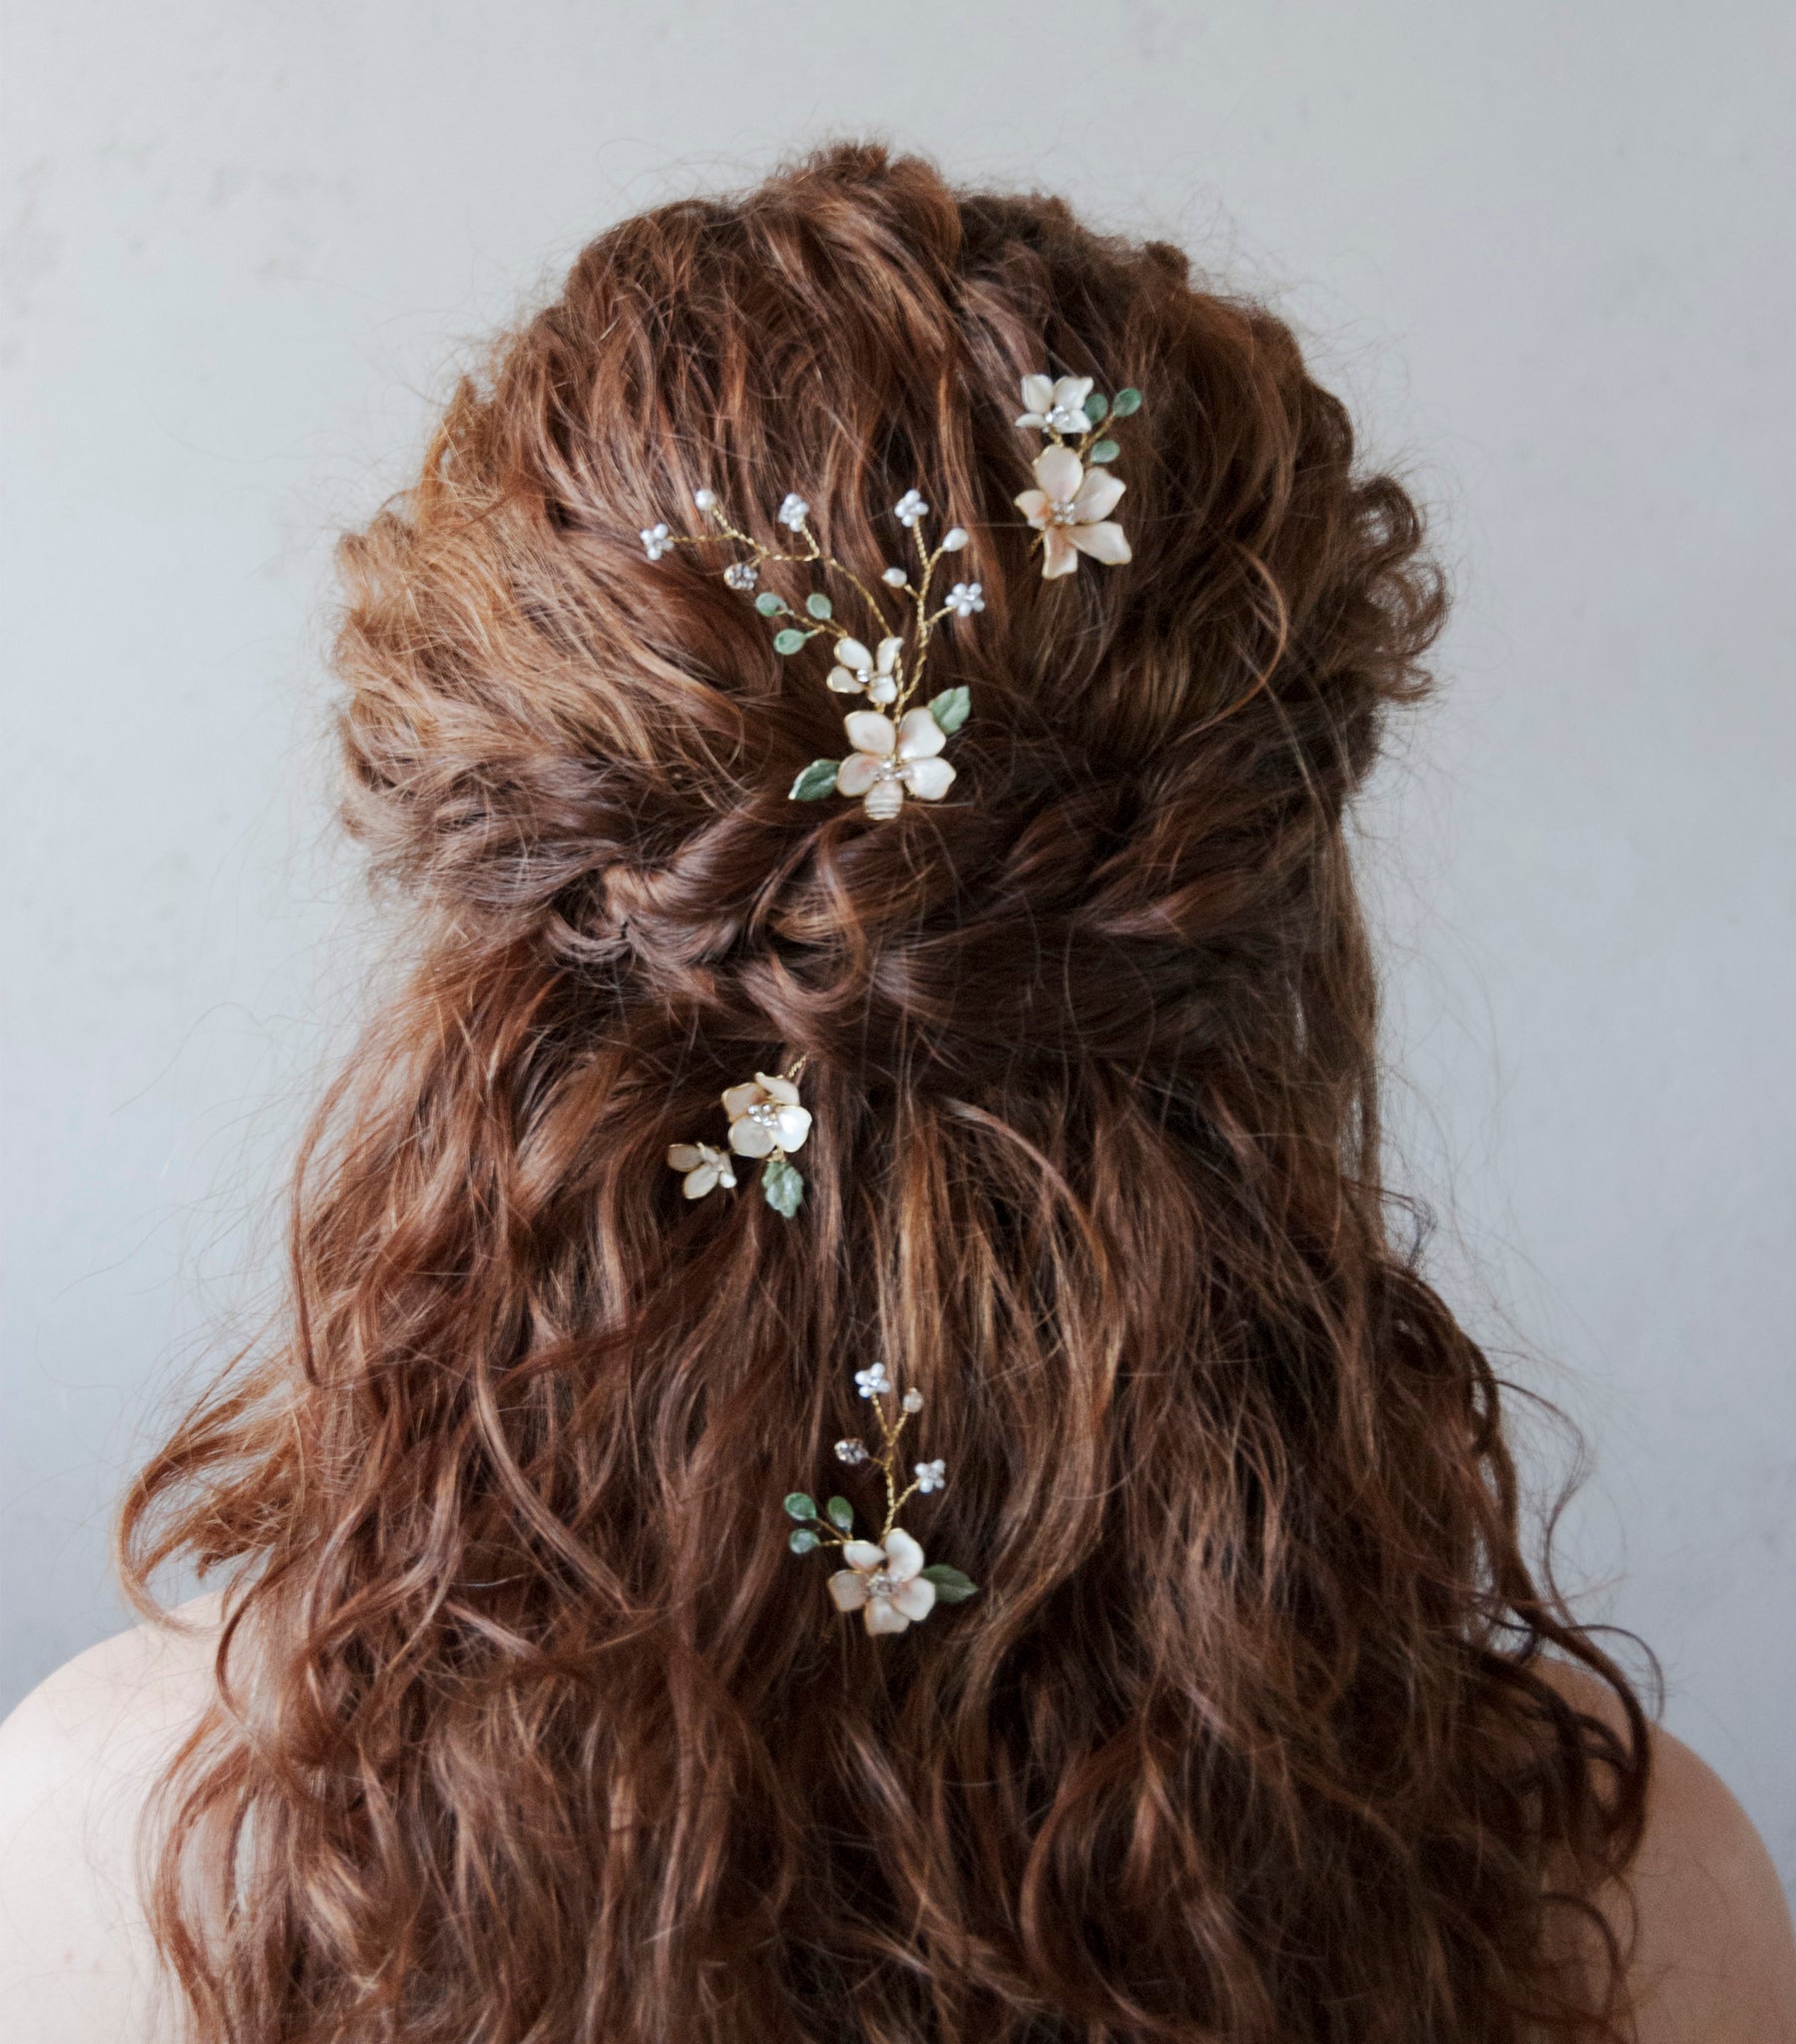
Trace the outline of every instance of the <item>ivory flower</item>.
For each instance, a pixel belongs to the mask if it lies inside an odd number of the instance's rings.
[[[783,499],[776,514],[778,521],[794,532],[802,528],[810,512],[810,505],[796,492],[788,492]]]
[[[828,688],[838,693],[864,693],[872,703],[882,706],[891,703],[897,695],[903,639],[889,636],[881,640],[876,655],[856,638],[845,637],[838,641],[835,650],[837,663],[826,678]]]
[[[757,1073],[754,1081],[726,1089],[721,1098],[730,1122],[728,1140],[730,1149],[737,1155],[753,1158],[767,1157],[776,1149],[788,1154],[801,1148],[810,1131],[812,1116],[800,1105],[796,1084],[784,1077]]]
[[[946,600],[947,607],[958,617],[963,618],[985,609],[982,584],[978,582],[957,582],[952,587]]]
[[[925,1494],[944,1488],[946,1480],[945,1460],[939,1458],[929,1461],[920,1461],[913,1466],[917,1489]]]
[[[955,768],[939,758],[948,738],[927,708],[911,709],[897,726],[879,711],[849,713],[843,724],[854,753],[839,767],[835,786],[842,795],[863,795],[866,814],[877,820],[897,815],[907,791],[923,800],[939,800],[955,779]]]
[[[728,1154],[708,1144],[675,1143],[668,1150],[668,1163],[674,1169],[683,1173],[682,1191],[686,1199],[693,1200],[703,1197],[718,1186],[733,1188],[736,1182]]]
[[[1112,566],[1131,559],[1128,541],[1121,526],[1108,518],[1126,486],[1107,469],[1095,467],[1088,473],[1073,449],[1057,444],[1046,447],[1033,463],[1038,487],[1021,493],[1014,502],[1044,537],[1044,579],[1074,573],[1081,552]]]
[[[1083,434],[1091,423],[1084,409],[1085,402],[1093,388],[1094,378],[1065,376],[1055,381],[1043,373],[1023,377],[1021,386],[1025,410],[1015,422],[1021,427]]]
[[[886,1533],[882,1546],[863,1540],[850,1541],[842,1548],[842,1557],[849,1567],[830,1576],[828,1588],[838,1608],[845,1613],[861,1610],[868,1634],[900,1633],[927,1616],[936,1603],[936,1585],[921,1574],[926,1556],[915,1539],[899,1527]]]
[[[895,514],[901,523],[913,529],[929,511],[930,506],[917,489],[913,488],[906,492],[894,508]]]
[[[643,543],[648,559],[656,562],[672,549],[674,543],[671,535],[670,528],[666,522],[658,522],[652,526],[642,529],[639,536]]]
[[[885,1362],[877,1361],[868,1367],[855,1371],[855,1379],[860,1395],[864,1398],[871,1398],[889,1393],[892,1388]]]

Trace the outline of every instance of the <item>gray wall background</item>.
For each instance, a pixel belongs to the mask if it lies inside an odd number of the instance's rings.
[[[104,1560],[108,1507],[181,1382],[253,1318],[269,1278],[270,1201],[298,1119],[354,1015],[373,932],[326,819],[320,628],[330,533],[400,479],[472,339],[532,300],[593,231],[667,195],[752,178],[784,150],[835,133],[875,133],[937,155],[957,176],[1059,188],[1100,223],[1180,239],[1225,279],[1272,296],[1431,504],[1461,590],[1442,704],[1416,724],[1367,812],[1368,863],[1388,944],[1399,1173],[1441,1208],[1440,1280],[1521,1381],[1562,1401],[1590,1437],[1592,1474],[1566,1528],[1566,1579],[1664,1657],[1670,1725],[1723,1771],[1796,1880],[1794,1269],[1792,512],[1792,19],[1780,0],[1325,4],[1325,0],[864,5],[269,0],[14,0],[7,39],[0,355],[6,383],[5,692],[5,1401],[3,1705],[123,1619]],[[1533,1464],[1545,1486],[1565,1458],[1545,1440]]]

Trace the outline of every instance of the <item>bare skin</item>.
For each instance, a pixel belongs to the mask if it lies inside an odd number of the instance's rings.
[[[41,2044],[174,2044],[177,2032],[136,1896],[135,1832],[149,1786],[200,1716],[210,1692],[218,1619],[217,1600],[205,1597],[181,1608],[184,1632],[142,1627],[93,1648],[50,1678],[0,1728],[0,2003],[13,2034]],[[1796,2044],[1796,1934],[1769,1855],[1743,1810],[1716,1775],[1677,1739],[1654,1732],[1653,1790],[1644,1845],[1633,1875],[1640,1933],[1633,1971],[1638,2044]],[[1571,1700],[1594,1715],[1611,1712],[1606,1693],[1572,1670],[1556,1677]]]

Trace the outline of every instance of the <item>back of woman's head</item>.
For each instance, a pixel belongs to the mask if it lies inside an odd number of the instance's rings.
[[[162,1866],[161,1931],[214,2037],[537,2040],[1512,2039],[1607,1992],[1555,1966],[1553,1881],[1585,1887],[1632,1848],[1643,1762],[1574,1718],[1531,1663],[1546,1642],[1626,1686],[1527,1574],[1490,1369],[1387,1237],[1373,1100],[1374,990],[1342,832],[1389,707],[1415,698],[1441,600],[1404,490],[1355,469],[1349,423],[1266,312],[1192,287],[1176,251],[1097,238],[1055,201],[955,194],[922,162],[839,148],[735,201],[676,204],[615,228],[449,406],[417,484],[342,547],[350,820],[421,908],[421,956],[327,1107],[298,1184],[289,1338],[216,1392],[146,1475],[128,1515],[140,1567],[182,1550],[234,1570],[257,1673],[171,1785],[181,1810]],[[884,818],[786,790],[842,729],[821,643],[783,656],[712,548],[646,549],[639,535],[712,489],[761,546],[795,490],[824,549],[872,591],[906,536],[891,508],[913,485],[966,529],[984,605],[933,642],[932,686],[970,691],[951,793]],[[784,1492],[837,1486],[877,1526],[883,1500],[830,1444],[868,1431],[853,1372],[877,1359],[926,1398],[917,1441],[951,1478],[907,1507],[916,1538],[982,1586],[892,1638],[839,1615],[817,1562],[788,1552]],[[1020,378],[1045,369],[1144,392],[1120,461],[1131,560],[1048,579],[1016,499],[1042,441],[1017,428]],[[742,1188],[687,1202],[668,1146],[712,1131],[722,1088],[799,1062],[812,1126],[795,1217]],[[769,562],[760,589],[799,611],[812,577]]]

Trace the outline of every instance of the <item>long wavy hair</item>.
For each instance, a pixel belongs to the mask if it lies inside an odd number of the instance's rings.
[[[351,825],[417,913],[417,956],[322,1109],[295,1178],[288,1305],[278,1337],[231,1365],[143,1474],[124,1510],[129,1581],[182,1557],[229,1585],[218,1701],[165,1783],[150,1903],[159,1938],[208,2044],[1264,2044],[1620,2035],[1623,1957],[1590,1898],[1636,1848],[1646,1772],[1643,1716],[1625,1678],[1530,1567],[1494,1369],[1420,1275],[1406,1211],[1380,1187],[1374,975],[1343,827],[1391,713],[1420,699],[1444,597],[1406,490],[1356,465],[1349,419],[1266,310],[1194,285],[1178,250],[1094,235],[1057,199],[954,192],[926,162],[839,146],[734,199],[679,202],[616,226],[448,404],[416,483],[342,544],[341,722]],[[970,530],[986,611],[937,643],[940,683],[973,690],[953,796],[873,826],[852,803],[787,799],[795,768],[839,746],[840,707],[699,553],[647,561],[637,532],[713,486],[764,541],[783,491],[801,489],[828,549],[873,584],[894,549],[893,502],[914,482]],[[923,1390],[953,1485],[913,1510],[919,1536],[985,1587],[899,1638],[869,1638],[786,1547],[781,1495],[826,1480],[832,1440],[857,1430],[853,1369],[879,1357]],[[1147,392],[1126,456],[1132,563],[1045,582],[1012,498],[1030,482],[1018,379],[1046,367]],[[686,1205],[666,1148],[714,1125],[720,1088],[802,1057],[815,1122],[795,1221],[744,1190]],[[1547,1649],[1607,1685],[1620,1715],[1578,1713],[1542,1671]]]

